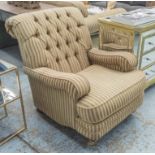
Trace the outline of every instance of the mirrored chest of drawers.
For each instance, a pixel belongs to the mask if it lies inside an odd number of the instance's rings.
[[[155,84],[155,20],[154,22],[150,22],[136,26],[132,26],[130,25],[124,24],[110,20],[110,18],[100,18],[99,21],[100,28],[99,39],[99,48],[102,49],[109,51],[114,51],[119,50],[131,52],[135,54],[137,56],[138,64],[137,68],[144,71],[147,81],[146,88],[150,87],[151,85]]]

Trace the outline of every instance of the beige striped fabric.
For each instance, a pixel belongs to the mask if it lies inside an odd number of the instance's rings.
[[[78,9],[74,8],[65,9],[55,9],[51,10],[51,9],[44,11],[40,11],[31,13],[27,13],[17,16],[13,17],[6,22],[6,26],[7,30],[13,37],[18,38],[19,44],[22,51],[22,55],[23,61],[25,66],[33,68],[40,67],[45,66],[43,67],[51,68],[55,70],[67,72],[77,72],[89,66],[89,63],[86,51],[91,48],[92,43],[90,37],[85,36],[89,36],[89,32],[87,28],[84,23],[82,16]]]
[[[37,79],[33,76],[32,77],[30,73],[29,78],[30,84],[32,91],[34,103],[37,108],[38,109],[45,114],[51,118],[58,123],[64,126],[70,127],[74,129],[75,128],[76,108],[76,103],[75,98],[68,93],[69,92],[62,90],[64,89],[59,89],[52,87],[50,86],[52,85],[45,85],[44,82]],[[68,87],[69,89],[69,86]]]
[[[143,100],[143,94],[142,94],[137,97],[130,103],[126,106],[115,113],[101,122],[93,124],[94,123],[88,123],[84,121],[83,121],[79,118],[76,119],[76,130],[83,135],[88,138],[92,140],[98,140],[104,135],[107,133],[116,126],[129,116],[132,113],[140,106]]]
[[[126,52],[118,52],[112,53],[91,48],[92,45],[90,37],[89,31],[79,10],[75,8],[62,8],[60,9],[47,10],[23,14],[9,18],[6,23],[6,28],[9,34],[18,39],[19,44],[25,71],[28,75],[29,79],[35,106],[41,111],[60,124],[74,129],[86,137],[92,140],[97,140],[113,128],[122,121],[130,114],[142,103],[145,83],[145,77],[143,72],[135,70],[134,69],[137,63],[134,55]]]
[[[122,52],[118,51],[110,52],[105,52],[105,51],[94,48],[88,53],[88,54],[90,61],[92,64],[96,64],[116,70],[124,72],[128,72],[129,71],[134,70],[137,65],[137,60],[136,56],[128,52],[120,51]]]
[[[32,70],[26,67],[25,68],[25,72],[29,75],[35,79],[39,80],[41,82],[45,85],[52,87],[56,89],[60,89],[67,92],[69,96],[73,97],[76,101],[80,98],[88,94],[90,90],[90,85],[88,81],[85,77],[82,76],[77,74],[61,72],[57,71],[48,68],[42,67],[44,68],[39,68]]]
[[[91,89],[88,95],[81,99],[77,104],[77,111],[80,118],[85,121],[89,123],[98,123],[102,121],[114,113],[118,111],[134,100],[134,98],[138,96],[142,93],[141,90],[143,90],[145,85],[145,82],[144,73],[140,71],[137,71],[129,72],[125,74],[122,72],[115,72],[106,68],[104,68],[101,66],[95,65],[93,65],[77,74],[83,76],[89,81]]]

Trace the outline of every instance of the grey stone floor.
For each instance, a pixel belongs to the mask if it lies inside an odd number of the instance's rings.
[[[36,111],[35,107],[33,106],[33,102],[29,85],[27,77],[23,72],[22,68],[22,64],[19,52],[18,47],[16,46],[0,50],[0,58],[18,66],[20,73],[20,77],[25,108],[26,112],[26,116],[28,127],[28,129],[4,145],[0,146],[0,152],[63,152],[155,152],[155,85],[145,91],[144,103],[135,113],[130,116],[124,121],[101,139],[95,147],[88,147],[86,144],[86,139],[82,136],[73,130],[68,128],[63,127],[57,124],[42,114]],[[18,103],[14,103],[16,104],[8,106],[9,116],[5,121],[4,119],[0,125],[0,135],[5,134],[9,131],[11,131],[15,128],[20,125],[21,121],[20,117],[18,117],[20,114],[20,107]],[[6,83],[11,86],[13,82],[7,80]],[[0,110],[0,115],[2,112]]]

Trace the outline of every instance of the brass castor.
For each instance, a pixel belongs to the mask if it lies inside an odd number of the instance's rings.
[[[96,146],[97,142],[97,140],[89,140],[87,144],[89,146]]]

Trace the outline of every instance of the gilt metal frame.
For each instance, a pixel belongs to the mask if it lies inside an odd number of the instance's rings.
[[[25,113],[24,107],[22,94],[21,90],[21,86],[19,77],[19,73],[17,69],[17,67],[12,65],[13,67],[10,68],[5,71],[1,72],[0,73],[0,77],[11,72],[15,72],[16,76],[16,79],[18,87],[19,92],[19,96],[15,97],[13,100],[7,101],[3,100],[5,101],[0,105],[0,108],[4,108],[5,115],[4,116],[0,118],[0,121],[8,116],[7,105],[14,102],[15,101],[19,100],[21,105],[22,114],[23,120],[23,126],[19,129],[13,133],[2,139],[0,139],[0,146],[7,142],[11,139],[15,137],[17,135],[24,131],[26,128],[27,130],[27,127]]]

